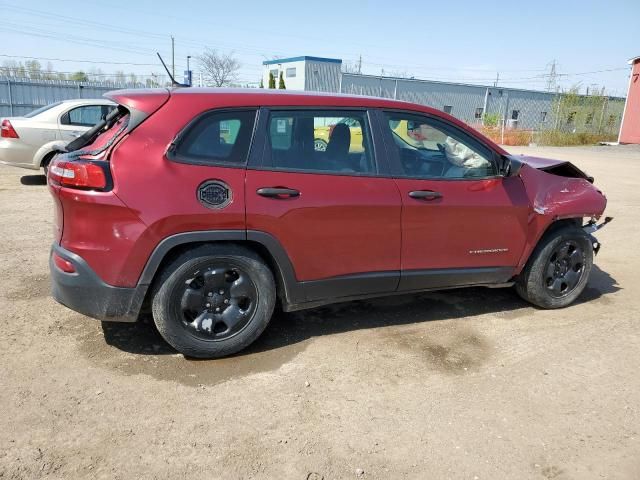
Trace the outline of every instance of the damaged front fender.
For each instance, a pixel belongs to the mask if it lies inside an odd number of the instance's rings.
[[[528,219],[528,243],[525,247],[518,268],[523,268],[531,253],[542,236],[555,221],[567,219],[576,219],[581,227],[583,218],[599,219],[606,207],[607,201],[603,193],[592,184],[593,180],[576,167],[566,162],[562,164],[558,163],[537,168],[524,161],[517,175],[522,179],[531,208]],[[553,166],[563,166],[560,170],[554,170]],[[563,176],[561,172],[572,176]]]

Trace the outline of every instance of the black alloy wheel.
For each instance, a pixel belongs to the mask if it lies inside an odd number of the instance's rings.
[[[197,358],[217,358],[233,354],[245,348],[259,337],[270,321],[276,302],[276,285],[273,273],[261,257],[255,252],[241,245],[212,243],[193,247],[176,256],[162,271],[152,287],[152,311],[154,320],[159,332],[167,342],[184,355]]]
[[[576,300],[586,287],[593,264],[594,251],[593,246],[594,239],[578,225],[567,224],[562,226],[552,226],[539,242],[530,257],[524,269],[516,279],[516,289],[519,295],[524,299],[539,307],[549,309],[566,307]]]
[[[182,325],[191,333],[205,340],[224,340],[234,335],[243,329],[251,318],[257,304],[258,290],[248,274],[241,269],[228,263],[218,262],[215,266],[209,267],[202,271],[194,272],[194,277],[185,283],[180,305],[182,316]]]
[[[549,292],[553,297],[560,298],[570,294],[578,285],[585,272],[585,253],[582,247],[576,241],[570,240],[566,240],[558,245],[553,251],[549,259],[544,278],[545,285]]]

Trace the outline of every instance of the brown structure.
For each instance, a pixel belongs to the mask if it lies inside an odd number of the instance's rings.
[[[623,143],[640,144],[640,56],[631,59],[628,63],[633,66],[632,67],[623,117],[618,142]]]

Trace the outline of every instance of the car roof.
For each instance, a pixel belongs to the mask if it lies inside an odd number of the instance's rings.
[[[73,99],[65,100],[61,101],[61,105],[71,106],[80,105],[90,105],[94,104],[103,105],[111,105],[115,102],[104,98],[91,98],[89,99]]]
[[[326,92],[299,91],[270,89],[244,88],[229,88],[192,87],[188,88],[173,88],[169,90],[172,97],[195,96],[226,97],[236,97],[239,103],[248,103],[267,106],[283,105],[300,106],[310,106],[327,105],[379,108],[388,108],[411,109],[430,112],[439,115],[441,112],[433,108],[402,101],[377,97]]]
[[[105,93],[105,97],[151,114],[171,97],[172,101],[188,104],[197,103],[203,111],[212,108],[229,108],[244,107],[248,108],[265,107],[317,107],[325,109],[338,108],[380,108],[392,110],[403,110],[424,113],[441,118],[478,137],[501,153],[507,152],[473,128],[452,116],[434,108],[409,102],[377,97],[320,92],[294,91],[252,88],[219,88],[175,87],[169,88],[135,89],[113,91]]]

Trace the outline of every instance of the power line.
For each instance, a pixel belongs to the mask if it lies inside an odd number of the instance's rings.
[[[7,5],[6,8],[21,12],[26,12],[30,14],[47,18],[59,19],[85,26],[95,27],[96,26],[118,32],[132,35],[153,38],[154,40],[167,38],[167,34],[161,34],[118,26],[84,19],[37,10],[30,8]],[[369,65],[389,69],[390,67],[416,69],[426,69],[426,71],[439,70],[459,70],[459,68],[453,67],[434,67],[431,65],[420,65],[366,62],[361,62]],[[265,50],[263,47],[258,47],[240,43],[231,43],[215,41],[215,44],[238,50],[249,54],[258,55]],[[183,37],[175,42],[181,45],[194,46],[201,48],[211,42],[211,40],[197,39],[187,37]],[[539,72],[546,71],[546,69],[530,69],[512,70],[500,69],[501,72]],[[479,72],[486,71],[493,71],[493,68],[465,68],[462,70]],[[285,36],[300,38],[312,38],[310,37],[291,35]],[[144,53],[151,51],[144,49]],[[384,58],[382,57],[370,57],[368,58]],[[482,78],[477,80],[491,80]],[[87,38],[88,41],[96,41]],[[358,63],[361,66],[360,60]]]
[[[6,22],[0,24],[0,29],[4,28],[14,33],[52,39],[77,44],[82,44],[103,49],[122,51],[139,55],[150,55],[154,53],[153,49],[132,46],[130,42],[107,42],[86,37],[55,32],[49,25],[38,25],[48,30],[41,30],[33,27],[34,23],[30,21],[25,25]],[[64,20],[65,24],[70,23],[89,28],[99,27],[127,35],[132,35],[152,38],[155,44],[158,39],[166,39],[168,35],[149,32],[83,19],[22,7],[7,6],[5,7],[19,12],[55,20]],[[420,75],[437,81],[472,82],[490,82],[493,78],[469,77],[462,74],[455,77],[450,76],[434,76],[431,72],[439,70],[486,71],[485,69],[446,67],[437,67],[422,65],[364,62],[358,59],[359,68],[363,63],[372,66],[409,68],[417,69]],[[550,74],[527,77],[503,78],[501,82],[512,83],[538,83],[548,78]],[[244,44],[231,44],[224,42],[216,42],[216,45],[228,46],[243,45],[238,49],[250,55],[258,55],[264,48],[258,48]],[[612,68],[590,72],[568,73],[562,74],[556,73],[557,77],[563,77],[587,75],[606,72],[626,70],[626,68]],[[209,41],[183,38],[176,41],[180,45],[204,47]],[[82,63],[105,64],[117,64],[137,66],[158,66],[154,64],[115,62],[81,61]],[[260,66],[243,65],[242,70],[259,70]],[[514,70],[501,70],[501,72],[536,71],[545,71],[540,69]],[[5,55],[8,59],[17,57]],[[60,26],[59,22],[52,27]],[[138,45],[144,41],[138,40]],[[59,61],[73,61],[60,59]]]
[[[68,59],[58,58],[40,57],[12,55],[0,54],[0,57],[20,59],[43,60],[48,61],[71,62],[79,63],[98,64],[118,65],[139,66],[160,66],[156,63],[140,63],[124,62],[102,61],[90,60]]]

